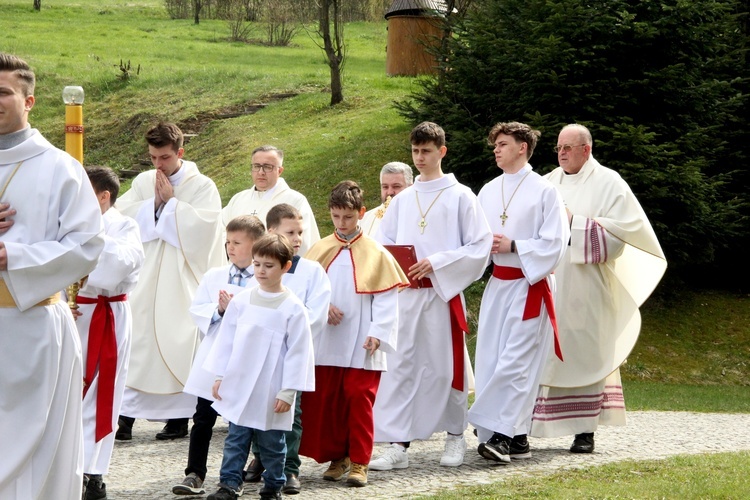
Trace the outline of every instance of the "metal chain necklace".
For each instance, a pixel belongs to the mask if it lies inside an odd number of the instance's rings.
[[[442,194],[447,188],[442,188],[427,209],[427,212],[422,212],[418,194],[418,191],[415,190],[416,200],[421,219],[418,225],[420,229],[420,234],[424,234],[424,231],[427,225],[426,217],[439,198]]]
[[[529,175],[531,172],[530,170],[521,180],[516,187],[511,196],[507,204],[505,203],[504,190],[504,184],[505,176],[504,174],[501,180],[501,191],[503,208],[503,212],[500,216],[502,222],[502,226],[504,226],[506,221],[509,217],[506,212],[515,195],[523,182]]]
[[[16,173],[19,169],[23,162],[23,160],[16,165],[1,190],[0,191],[0,198],[4,194],[8,186]]]

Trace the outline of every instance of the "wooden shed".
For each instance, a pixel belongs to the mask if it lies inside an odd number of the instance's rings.
[[[415,76],[423,74],[435,74],[437,70],[437,62],[433,55],[429,53],[429,48],[439,45],[442,34],[440,19],[444,16],[446,6],[443,0],[394,0],[385,15],[388,27],[386,69],[387,76]]]

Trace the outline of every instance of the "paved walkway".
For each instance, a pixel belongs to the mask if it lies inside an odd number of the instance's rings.
[[[492,465],[476,453],[477,439],[467,430],[466,437],[469,446],[464,465],[457,468],[440,467],[438,463],[442,452],[444,437],[438,434],[428,441],[414,442],[410,449],[410,467],[404,470],[370,473],[368,486],[361,488],[348,487],[344,484],[324,481],[320,478],[327,466],[304,458],[301,473],[304,491],[293,500],[366,499],[409,498],[461,486],[492,483],[512,475],[525,475],[531,473],[550,473],[565,469],[594,465],[629,459],[656,459],[679,454],[692,454],[750,450],[750,414],[710,414],[679,412],[628,412],[628,427],[603,427],[596,433],[596,452],[590,455],[576,455],[568,452],[572,437],[552,439],[530,439],[533,457],[507,466]],[[138,420],[134,426],[133,441],[116,443],[110,473],[105,479],[110,500],[136,500],[198,498],[171,495],[171,486],[182,480],[187,454],[188,438],[167,442],[155,441],[154,436],[164,424]],[[207,493],[215,492],[221,458],[221,451],[227,427],[221,423],[215,430],[208,466]],[[248,484],[243,498],[257,498],[257,485]],[[638,445],[644,437],[648,443],[647,447]]]

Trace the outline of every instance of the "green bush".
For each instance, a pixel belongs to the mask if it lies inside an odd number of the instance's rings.
[[[604,165],[618,170],[633,188],[654,226],[673,270],[715,263],[717,252],[735,245],[738,237],[748,236],[747,219],[741,214],[748,195],[732,183],[738,169],[747,163],[748,130],[743,113],[747,71],[742,50],[747,37],[742,19],[732,14],[739,4],[733,0],[716,1],[560,0],[515,2],[507,0],[488,0],[450,26],[454,36],[447,40],[438,56],[443,63],[438,79],[423,78],[421,88],[399,104],[400,111],[414,123],[426,119],[441,122],[450,137],[446,167],[476,189],[499,173],[486,142],[487,132],[496,121],[522,121],[542,130],[543,135],[531,163],[544,173],[557,165],[552,150],[562,124],[577,122],[589,126],[594,138],[594,154]]]

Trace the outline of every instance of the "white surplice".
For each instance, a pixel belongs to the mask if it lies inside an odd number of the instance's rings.
[[[200,173],[194,163],[183,160],[181,168],[170,177],[175,196],[165,204],[157,221],[154,210],[155,169],[141,173],[134,179],[131,189],[117,200],[116,207],[139,222],[146,258],[138,284],[130,299],[133,316],[133,334],[130,363],[121,413],[132,418],[163,419],[193,417],[196,399],[183,391],[199,341],[199,333],[188,312],[195,292],[205,272],[209,269],[223,264],[225,260],[220,222],[221,200],[214,182]]]
[[[535,408],[531,435],[548,437],[594,431],[598,423],[625,425],[624,404],[618,369],[630,353],[638,337],[641,323],[639,308],[658,284],[666,269],[666,260],[648,218],[627,184],[618,173],[601,165],[592,156],[577,174],[567,175],[559,167],[546,176],[560,192],[568,208],[573,214],[570,246],[556,273],[558,284],[557,312],[561,343],[565,361],[561,362],[552,355],[548,358],[542,380],[543,386]]]
[[[282,284],[293,292],[303,303],[306,307],[313,337],[319,332],[327,322],[329,306],[331,295],[331,284],[325,270],[318,262],[295,255],[293,259],[293,264],[289,271],[282,276]],[[250,281],[250,287],[258,283],[254,277]]]
[[[522,269],[524,278],[515,280],[506,280],[490,277],[483,295],[480,310],[475,360],[476,380],[476,399],[469,412],[469,421],[477,429],[480,442],[488,441],[495,431],[510,437],[528,433],[534,404],[543,367],[553,342],[554,332],[546,309],[542,303],[541,314],[535,318],[523,320],[529,286],[547,279],[553,294],[555,289],[554,271],[565,253],[570,235],[564,204],[556,189],[527,165],[514,174],[505,173],[486,184],[479,193],[478,199],[493,232],[515,241],[516,253],[496,253],[491,256],[493,265]],[[501,216],[504,212],[507,217],[504,224]]]
[[[79,296],[95,299],[100,295],[110,297],[130,293],[136,286],[139,272],[144,262],[144,253],[140,238],[140,232],[137,224],[132,218],[122,215],[113,207],[103,214],[105,246],[95,269],[89,274],[84,286],[79,292]],[[99,385],[99,375],[98,370],[83,399],[84,469],[85,474],[107,474],[114,445],[114,432],[110,433],[98,442],[95,441],[97,400]],[[117,352],[117,364],[115,380],[112,421],[112,428],[116,429],[127,374],[132,330],[132,315],[128,301],[109,302],[114,317]],[[85,371],[91,319],[97,304],[79,304],[79,311],[82,315],[76,319],[76,323],[81,339]]]
[[[398,442],[429,438],[432,433],[444,430],[458,435],[467,428],[467,409],[468,381],[471,368],[465,344],[463,353],[465,360],[464,391],[452,390],[453,364],[449,307],[448,302],[481,276],[488,259],[492,243],[492,234],[476,197],[469,188],[459,183],[452,173],[435,180],[423,183],[418,177],[416,182],[393,198],[383,219],[376,239],[385,244],[409,244],[415,246],[417,259],[429,258],[434,271],[427,276],[435,288],[403,289],[398,298],[399,325],[397,351],[389,356],[388,371],[383,374],[375,403],[375,442]],[[420,229],[420,212],[425,213],[424,234]]]
[[[85,171],[76,160],[55,147],[33,129],[33,135],[18,146],[0,151],[0,191],[7,187],[0,200],[17,210],[12,227],[0,237],[7,251],[8,268],[0,274],[17,307],[0,307],[0,434],[4,443],[0,457],[0,498],[21,500],[58,498],[80,499],[83,477],[83,447],[81,418],[83,379],[80,341],[70,309],[64,301],[45,306],[34,306],[91,272],[103,247],[101,211]]]
[[[314,363],[311,333],[305,305],[287,288],[283,294],[269,297],[257,286],[238,293],[229,303],[213,346],[203,366],[208,371],[223,378],[219,393],[223,400],[213,402],[215,410],[233,424],[260,430],[292,430],[294,411],[274,414],[274,405],[280,390],[314,391]]]
[[[214,374],[204,370],[203,365],[212,347],[221,323],[221,318],[216,319],[218,304],[219,293],[222,289],[235,296],[246,287],[252,286],[250,277],[243,286],[228,283],[230,279],[229,274],[232,264],[216,268],[210,269],[204,276],[197,290],[190,309],[190,314],[201,333],[201,343],[198,349],[187,381],[184,388],[184,392],[212,401],[212,387],[215,380]],[[253,269],[248,267],[249,272]]]
[[[355,289],[354,270],[350,251],[344,247],[329,266],[327,272],[333,288],[330,302],[344,313],[339,325],[324,324],[322,329],[313,335],[316,366],[331,366],[379,371],[387,371],[387,353],[394,353],[397,345],[398,307],[398,287],[379,293],[357,293]],[[380,342],[380,346],[371,356],[364,346],[367,336],[377,338]]]
[[[224,227],[235,217],[242,215],[253,215],[258,217],[265,226],[268,212],[273,206],[284,203],[288,204],[296,208],[301,213],[303,226],[302,243],[298,254],[303,255],[321,238],[319,232],[313,212],[308,201],[304,195],[290,188],[284,179],[280,177],[271,192],[260,192],[255,187],[239,192],[232,197],[226,206],[222,210],[221,216]]]

